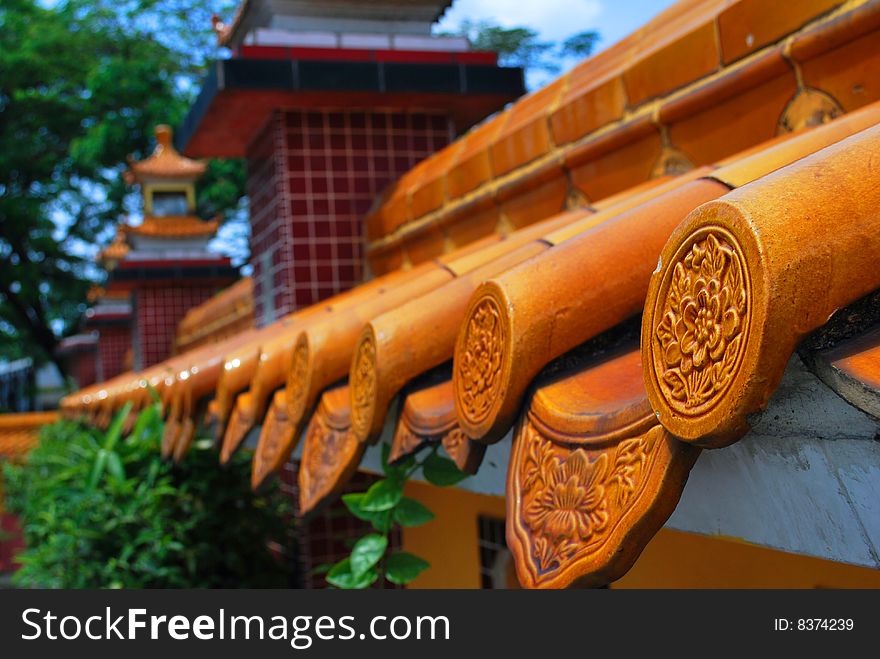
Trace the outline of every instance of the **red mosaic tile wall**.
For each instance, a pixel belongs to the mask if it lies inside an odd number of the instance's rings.
[[[362,219],[382,189],[427,156],[447,145],[453,135],[451,122],[444,112],[328,109],[322,110],[277,112],[248,148],[248,187],[251,221],[251,261],[254,267],[257,324],[263,325],[291,311],[314,303],[359,284],[362,276]]]
[[[148,367],[165,359],[172,353],[173,341],[178,324],[188,310],[210,298],[218,290],[216,285],[193,285],[186,286],[157,286],[137,289],[133,294],[135,337],[135,368],[139,370]]]
[[[77,351],[68,358],[69,369],[70,373],[80,388],[88,386],[98,381],[97,362],[97,351],[89,351],[81,352]]]
[[[129,324],[121,325],[104,326],[99,330],[98,351],[98,368],[100,381],[107,380],[125,371],[124,365],[126,352],[132,347],[131,327]]]
[[[292,499],[296,514],[298,547],[295,556],[297,563],[295,571],[299,574],[302,588],[328,588],[323,572],[319,574],[314,571],[320,566],[333,564],[349,556],[353,544],[364,535],[374,531],[370,523],[356,518],[350,513],[340,499],[307,521],[300,520],[298,508],[297,462],[289,461],[280,472],[280,489]],[[379,478],[375,476],[357,471],[345,488],[345,492],[364,492]],[[399,550],[403,544],[399,529],[394,529],[389,542],[392,551]],[[381,588],[402,588],[385,580]],[[380,587],[378,582],[373,587]]]
[[[17,565],[14,557],[24,549],[24,543],[20,526],[16,517],[12,515],[0,511],[0,538],[5,538],[0,540],[0,573],[10,572],[15,570]],[[0,496],[2,496],[2,488],[0,488]]]

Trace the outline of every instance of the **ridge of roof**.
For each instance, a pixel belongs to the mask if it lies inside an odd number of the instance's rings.
[[[799,3],[773,8],[769,27],[762,22],[762,4],[747,0],[720,2],[711,1],[679,3],[640,31],[587,60],[548,87],[527,96],[418,165],[390,186],[367,220],[368,257],[378,273],[397,262],[396,253],[417,262],[409,251],[424,251],[422,244],[440,241],[431,234],[448,235],[460,216],[458,208],[480,198],[492,199],[501,228],[508,204],[497,198],[499,186],[533,177],[535,170],[559,161],[572,172],[566,193],[584,195],[592,201],[627,188],[661,170],[707,164],[720,159],[718,136],[711,136],[699,147],[692,118],[726,98],[735,121],[754,122],[755,103],[747,103],[746,91],[762,88],[776,129],[776,112],[785,111],[779,121],[791,130],[808,122],[825,121],[843,112],[840,103],[830,95],[813,93],[834,75],[817,64],[845,38],[854,38],[874,28],[880,8],[872,1]],[[635,92],[634,88],[681,75],[681,62],[695,59],[684,52],[720,52],[712,67],[675,80],[656,92]],[[751,29],[751,45],[735,56],[723,58],[719,49],[732,47],[744,25]],[[622,169],[611,155],[628,144],[645,160],[637,168],[632,154],[628,166]],[[843,106],[847,111],[875,97],[863,95],[859,100],[847,98]],[[500,162],[512,157],[522,161],[513,169]],[[626,75],[637,66],[646,72],[637,79]],[[486,220],[484,231],[496,230],[496,223]],[[616,109],[600,117],[596,113],[611,107]],[[535,102],[536,95],[545,95],[546,102]],[[714,33],[723,27],[719,44]],[[560,171],[560,183],[565,191],[565,178]],[[798,101],[785,107],[791,95]],[[700,29],[706,34],[693,41]]]
[[[733,161],[706,177],[676,186],[671,183],[668,190],[559,245],[539,256],[481,284],[472,297],[455,347],[453,380],[456,393],[456,408],[463,430],[469,437],[492,443],[505,435],[514,422],[529,383],[547,363],[595,335],[642,311],[650,277],[658,261],[663,245],[684,216],[702,204],[725,195],[733,187],[753,181],[879,121],[880,105],[875,104],[839,120],[773,143],[763,151]],[[601,288],[584,288],[582,283],[593,280],[604,282]],[[558,309],[566,309],[566,322],[560,322]],[[638,235],[637,245],[631,238]]]

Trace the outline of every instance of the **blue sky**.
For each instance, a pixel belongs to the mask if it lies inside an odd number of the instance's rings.
[[[619,40],[645,23],[662,10],[673,4],[674,0],[454,0],[452,7],[448,10],[437,26],[439,30],[454,30],[464,18],[473,21],[488,20],[506,27],[523,26],[535,29],[543,40],[560,42],[571,35],[588,30],[597,30],[601,38],[599,50],[603,49]],[[529,78],[529,85],[532,89],[553,78],[541,75]],[[570,68],[576,61],[563,62],[564,68]]]
[[[456,0],[440,21],[439,29],[451,29],[458,25],[462,19],[479,20],[490,20],[503,26],[527,26],[538,31],[542,38],[559,41],[575,33],[592,29],[598,30],[602,38],[600,47],[604,48],[632,32],[665,8],[673,4],[673,0]]]

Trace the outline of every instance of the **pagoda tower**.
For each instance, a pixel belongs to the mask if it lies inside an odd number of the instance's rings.
[[[229,258],[209,251],[208,244],[219,228],[219,217],[207,222],[196,215],[196,182],[205,172],[206,164],[180,155],[173,146],[171,127],[159,124],[155,130],[157,145],[152,155],[141,161],[130,160],[126,182],[140,186],[143,204],[143,222],[137,225],[120,223],[116,240],[103,254],[103,263],[109,270],[106,290],[114,293],[109,298],[105,296],[102,303],[112,315],[125,315],[124,304],[117,304],[128,294],[133,369],[146,368],[166,358],[173,352],[174,336],[177,325],[189,309],[203,302],[238,278],[238,271],[231,264]],[[108,355],[113,352],[113,368],[102,375],[110,378],[112,370],[125,366],[118,358],[122,343],[116,341],[106,346]],[[101,308],[101,303],[93,309],[92,321],[100,320]]]
[[[229,49],[232,57],[212,63],[200,93],[178,133],[178,147],[190,157],[245,158],[251,229],[250,248],[256,321],[259,326],[355,286],[368,276],[363,255],[363,220],[377,196],[392,182],[419,162],[447,145],[453,138],[524,93],[523,69],[498,66],[497,53],[473,50],[465,37],[432,35],[432,26],[453,2],[443,0],[242,0],[237,12],[225,21],[216,16],[214,26],[220,44]]]

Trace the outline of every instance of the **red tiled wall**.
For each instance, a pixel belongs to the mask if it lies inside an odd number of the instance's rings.
[[[210,298],[218,290],[216,285],[200,285],[194,284],[187,286],[163,286],[140,288],[133,292],[135,333],[135,367],[139,369],[146,368],[167,358],[172,352],[174,336],[178,324],[188,310]]]
[[[320,566],[334,564],[350,555],[352,545],[360,538],[374,530],[369,523],[355,518],[339,499],[306,522],[299,519],[297,477],[298,463],[289,461],[280,472],[280,489],[291,498],[296,512],[298,549],[296,555],[298,571],[302,576],[302,586],[306,588],[328,588],[324,573],[316,574],[314,570]],[[362,492],[379,479],[369,474],[356,472],[345,488],[345,492]],[[399,530],[395,528],[390,537],[391,551],[401,549],[402,541]],[[382,588],[393,588],[400,587],[386,581]]]
[[[0,539],[0,573],[13,571],[16,567],[15,556],[24,549],[24,544],[19,524],[15,516],[0,511],[0,536],[7,539]]]
[[[251,207],[251,261],[254,267],[256,313],[258,325],[263,325],[293,310],[307,306],[352,287],[361,281],[362,219],[384,186],[448,143],[452,135],[451,121],[444,112],[328,109],[307,111],[292,110],[277,113],[248,148],[248,191]]]
[[[124,371],[125,354],[132,344],[131,329],[129,324],[104,327],[100,329],[98,344],[98,362],[99,376],[101,380],[106,380],[116,376]]]
[[[77,352],[73,354],[68,358],[69,374],[73,377],[80,388],[88,386],[98,381],[97,364],[97,353],[94,351],[87,351],[83,352]]]

